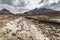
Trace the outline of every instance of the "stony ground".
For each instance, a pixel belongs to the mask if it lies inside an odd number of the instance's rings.
[[[36,22],[36,24],[38,27],[38,29],[39,27],[45,36],[46,37],[50,38],[48,39],[51,40],[60,40],[60,24],[48,23],[40,22],[37,24]]]
[[[40,29],[41,33],[39,34],[39,32],[37,31],[38,35],[44,35],[40,37],[40,36],[39,36],[39,38],[43,37],[43,39],[40,39],[40,40],[60,40],[60,23],[41,22],[43,21],[35,20],[35,19],[25,18],[28,25],[30,22],[33,23],[33,24],[30,24],[30,26],[34,24],[34,28],[33,29],[36,28]],[[16,16],[16,15],[2,15],[2,14],[0,15],[0,27],[4,28],[3,27],[7,27],[8,28],[9,25],[6,26],[6,24],[11,23],[11,21],[14,21],[15,19],[19,19],[21,16]],[[38,37],[37,34],[35,36],[33,32],[31,32],[31,30],[30,31],[31,33],[33,33],[34,36],[37,38]],[[27,33],[27,36],[29,32],[26,32],[24,31],[25,33]],[[33,38],[32,40],[37,40]],[[12,26],[10,25],[12,29],[13,30]],[[16,25],[14,23],[11,24]],[[48,16],[47,18],[49,18]],[[25,38],[24,40],[26,40]],[[17,39],[14,39],[17,40]],[[30,20],[28,21],[28,20]],[[29,22],[29,21],[31,21]],[[22,33],[24,33],[22,32]],[[45,39],[45,38],[47,38]],[[24,18],[24,17],[23,17]],[[43,17],[44,18],[44,17]],[[45,17],[46,18],[46,17]],[[55,18],[55,17],[54,17]],[[23,21],[22,21],[23,22]],[[28,21],[28,22],[27,21]],[[24,24],[24,23],[23,23]],[[19,25],[18,25],[19,26]],[[29,26],[28,27],[29,27]],[[14,27],[15,28],[15,27]],[[27,28],[28,29],[28,28]],[[1,35],[1,34],[0,34]],[[14,34],[13,34],[14,35]],[[25,36],[24,36],[25,37]],[[13,37],[14,38],[14,37]],[[3,39],[2,40],[3,40]],[[7,40],[7,39],[6,39]],[[12,39],[13,40],[13,39]],[[22,40],[22,39],[21,39]],[[31,40],[31,39],[30,40]]]
[[[19,16],[8,14],[0,14],[0,27],[3,27],[6,23],[19,17]]]

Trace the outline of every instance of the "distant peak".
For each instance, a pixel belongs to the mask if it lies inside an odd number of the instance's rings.
[[[10,13],[10,11],[6,9],[2,9],[1,11],[0,9],[0,12],[5,13]]]

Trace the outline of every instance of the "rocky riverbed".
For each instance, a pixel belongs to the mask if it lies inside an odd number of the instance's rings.
[[[60,23],[47,22],[41,21],[37,19],[36,20],[36,16],[34,17],[30,16],[32,17],[23,16],[11,15],[1,15],[0,18],[0,28],[1,26],[0,31],[0,40],[60,40]],[[46,16],[45,17],[46,19]],[[44,18],[44,17],[43,16],[43,18]],[[49,17],[48,16],[48,18],[49,18]],[[55,21],[54,20],[54,22],[55,22]]]

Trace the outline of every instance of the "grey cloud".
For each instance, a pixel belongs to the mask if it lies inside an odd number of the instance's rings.
[[[54,10],[60,11],[60,0],[59,0],[59,2],[56,2],[57,0],[53,0],[55,2],[51,3],[52,2],[52,0],[42,0],[40,2],[38,2],[39,0],[36,1],[35,0],[0,0],[0,3],[1,5],[0,5],[1,8],[0,9],[2,8],[5,8],[11,11],[12,13],[18,13],[19,12],[19,13],[22,12],[23,13],[34,9],[35,8],[39,7],[40,8],[44,7],[44,8],[53,9]],[[34,2],[39,4],[34,4]],[[16,3],[15,5],[14,3]],[[33,3],[32,5],[31,3]],[[42,5],[41,7],[40,5]],[[8,4],[8,5],[5,5]],[[17,1],[17,2],[16,1]],[[51,4],[50,3],[51,3]],[[4,5],[4,6],[3,5]]]

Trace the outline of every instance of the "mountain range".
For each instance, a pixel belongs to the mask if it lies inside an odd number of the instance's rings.
[[[50,10],[52,9],[41,8],[39,9],[35,8],[34,10],[30,10],[30,11],[23,13],[26,14],[60,14],[60,11]],[[6,9],[2,9],[1,11],[0,9],[0,13],[6,13],[4,14],[8,13],[11,13],[10,11]],[[13,14],[14,13],[12,13],[12,14]],[[19,12],[19,14],[20,14],[20,13]]]
[[[51,9],[42,8],[38,9],[36,8],[33,10],[28,11],[30,12],[26,12],[24,13],[31,14],[60,14],[60,11],[56,11]]]

